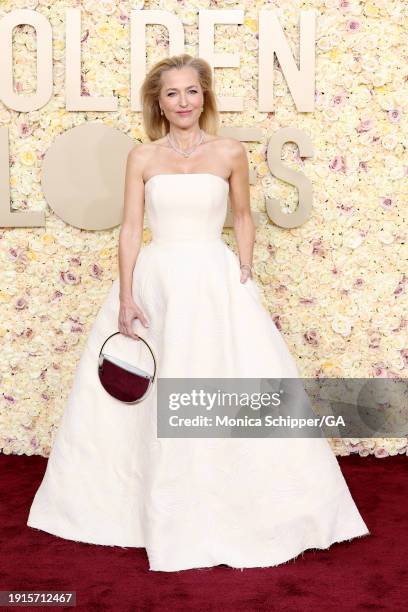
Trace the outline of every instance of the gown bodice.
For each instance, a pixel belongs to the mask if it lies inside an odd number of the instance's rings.
[[[152,242],[156,244],[165,244],[174,242],[220,240],[227,211],[229,184],[223,177],[210,173],[176,173],[172,174],[156,174],[145,182],[145,205],[148,222],[152,233]]]

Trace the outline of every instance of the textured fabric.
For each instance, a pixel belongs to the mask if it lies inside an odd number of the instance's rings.
[[[332,543],[369,534],[368,530],[354,502],[334,454],[326,439],[228,438],[157,438],[156,389],[137,407],[125,405],[110,397],[101,386],[97,376],[98,353],[105,338],[117,329],[119,306],[119,281],[117,277],[99,311],[84,348],[42,482],[33,501],[27,525],[73,540],[99,544],[147,548],[150,570],[169,571],[226,564],[236,568],[271,566],[285,562],[308,548],[328,548]],[[137,320],[134,327],[156,352],[158,377],[299,377],[297,366],[283,338],[261,303],[260,290],[252,279],[240,284],[239,258],[220,238],[227,209],[228,183],[216,174],[157,174],[146,183],[145,204],[153,240],[139,252],[133,275],[134,299],[142,306],[151,326],[147,329]],[[124,360],[136,354],[143,343],[129,339]]]

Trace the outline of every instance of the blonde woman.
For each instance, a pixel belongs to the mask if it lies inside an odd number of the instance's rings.
[[[211,68],[204,60],[184,54],[159,61],[148,73],[141,89],[144,127],[150,142],[133,147],[127,159],[124,210],[119,243],[119,274],[97,316],[76,371],[74,381],[43,480],[31,507],[27,525],[67,539],[103,545],[146,548],[150,570],[175,571],[226,564],[234,568],[276,566],[311,548],[325,549],[338,542],[369,534],[326,438],[245,437],[238,435],[231,437],[159,437],[157,430],[157,389],[137,406],[122,406],[102,388],[95,372],[100,344],[115,328],[136,347],[140,334],[156,351],[158,378],[257,379],[300,378],[295,360],[261,301],[260,291],[252,277],[253,250],[255,233],[250,211],[248,165],[245,148],[238,140],[217,136],[219,120],[212,84]],[[237,256],[221,238],[229,198],[238,252]],[[143,246],[143,219],[146,211],[152,235],[150,244]]]

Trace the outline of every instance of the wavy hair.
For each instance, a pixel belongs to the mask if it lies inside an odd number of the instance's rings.
[[[166,58],[154,64],[146,75],[140,90],[140,99],[142,110],[142,118],[144,129],[149,139],[153,141],[164,136],[169,132],[170,124],[165,115],[161,115],[159,104],[159,96],[162,85],[161,77],[164,72],[171,69],[180,69],[186,66],[194,68],[197,72],[199,81],[203,92],[203,108],[199,120],[200,128],[213,135],[217,135],[219,127],[219,115],[216,104],[216,98],[212,88],[213,84],[212,71],[208,62],[201,58],[194,58],[188,54],[184,53]]]

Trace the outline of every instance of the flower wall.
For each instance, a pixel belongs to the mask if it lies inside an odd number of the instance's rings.
[[[45,210],[46,228],[0,228],[0,340],[0,445],[4,453],[49,454],[80,354],[98,310],[118,272],[117,253],[119,226],[109,231],[83,231],[64,223],[48,208],[40,186],[42,157],[58,135],[86,121],[101,121],[129,135],[137,143],[146,141],[140,114],[130,110],[129,71],[130,63],[129,10],[142,8],[172,10],[183,22],[187,53],[197,55],[199,9],[245,9],[243,25],[216,25],[216,52],[240,53],[240,69],[216,69],[216,94],[245,96],[245,112],[222,112],[222,126],[257,126],[265,134],[262,142],[246,143],[250,163],[257,180],[251,187],[251,207],[261,215],[254,249],[255,279],[261,288],[264,304],[296,358],[302,377],[406,377],[408,373],[407,304],[408,269],[407,222],[407,109],[406,4],[403,0],[362,2],[350,0],[263,2],[202,1],[118,2],[111,0],[55,0],[2,1],[0,17],[15,8],[31,8],[45,15],[53,27],[54,95],[46,105],[35,112],[16,112],[0,104],[0,126],[9,129],[12,210]],[[274,113],[257,112],[258,18],[259,9],[275,10],[297,60],[300,10],[316,9],[316,88],[314,113],[298,113],[279,66],[275,59]],[[297,206],[298,190],[272,176],[265,159],[268,138],[280,127],[302,128],[311,138],[315,151],[314,158],[299,158],[297,147],[289,142],[281,152],[285,164],[304,173],[313,184],[314,196],[312,216],[303,226],[288,231],[272,224],[265,211],[265,197],[278,197],[289,211]],[[64,88],[65,10],[69,7],[82,8],[82,94],[118,96],[118,112],[74,112],[65,110]],[[16,92],[29,94],[35,91],[36,36],[29,25],[14,29],[14,75]],[[354,452],[379,456],[407,452],[407,438],[354,440],[329,440],[337,456]],[[149,26],[147,37],[148,66],[168,53],[167,32],[160,26]],[[233,229],[224,229],[224,240],[236,251]],[[151,234],[146,227],[145,241]]]

